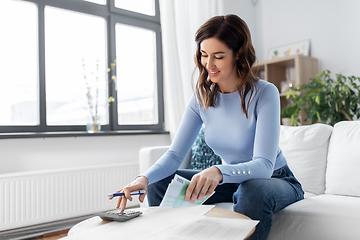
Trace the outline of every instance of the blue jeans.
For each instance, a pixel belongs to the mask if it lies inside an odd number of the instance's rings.
[[[271,229],[273,218],[273,214],[285,207],[304,198],[304,193],[301,186],[287,165],[286,165],[274,171],[271,179],[255,179],[246,181],[240,184],[229,183],[218,185],[215,190],[215,194],[206,201],[206,204],[212,204],[222,202],[234,202],[233,210],[249,217],[254,220],[260,221],[250,239],[267,239]],[[159,206],[165,194],[167,187],[176,174],[172,175],[148,186],[148,198],[149,206]],[[190,180],[194,174],[201,172],[198,170],[182,169],[175,173]]]

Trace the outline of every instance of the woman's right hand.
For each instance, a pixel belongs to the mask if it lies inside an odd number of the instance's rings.
[[[132,182],[123,188],[115,192],[115,193],[124,192],[124,196],[119,196],[118,199],[117,203],[116,208],[120,208],[121,213],[123,211],[124,211],[128,200],[132,201],[132,197],[130,194],[130,192],[134,191],[145,190],[145,193],[140,195],[139,196],[139,200],[142,204],[147,193],[147,188],[148,180],[146,177],[142,176],[139,177],[138,177]],[[108,198],[111,200],[114,198],[112,197]]]

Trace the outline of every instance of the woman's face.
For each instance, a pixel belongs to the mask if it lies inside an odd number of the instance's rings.
[[[204,40],[200,43],[201,63],[205,68],[208,72],[210,78],[212,82],[217,83],[219,87],[221,92],[225,93],[229,93],[237,91],[237,82],[239,77],[236,69],[235,62],[234,54],[232,50],[224,43],[216,38],[209,38]]]

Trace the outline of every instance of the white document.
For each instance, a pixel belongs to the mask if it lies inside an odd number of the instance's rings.
[[[61,239],[64,240],[98,240],[103,239],[122,240],[128,238],[140,240],[143,239],[147,239],[161,232],[167,231],[168,229],[180,226],[185,223],[189,222],[202,216],[215,206],[210,205],[201,205],[197,206],[180,208],[158,208],[145,212],[140,216],[125,222],[113,222],[80,232]]]
[[[161,231],[147,240],[207,240],[232,239],[244,239],[258,223],[260,221],[249,220],[245,219],[223,218],[202,216],[189,222],[185,222],[180,225],[162,232]]]

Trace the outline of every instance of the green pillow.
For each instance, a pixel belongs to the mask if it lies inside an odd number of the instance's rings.
[[[199,133],[197,138],[192,146],[192,150],[191,159],[189,166],[189,169],[203,170],[214,165],[217,165],[222,163],[221,158],[217,155],[214,152],[206,143],[204,133],[204,128],[203,126],[199,132]]]

